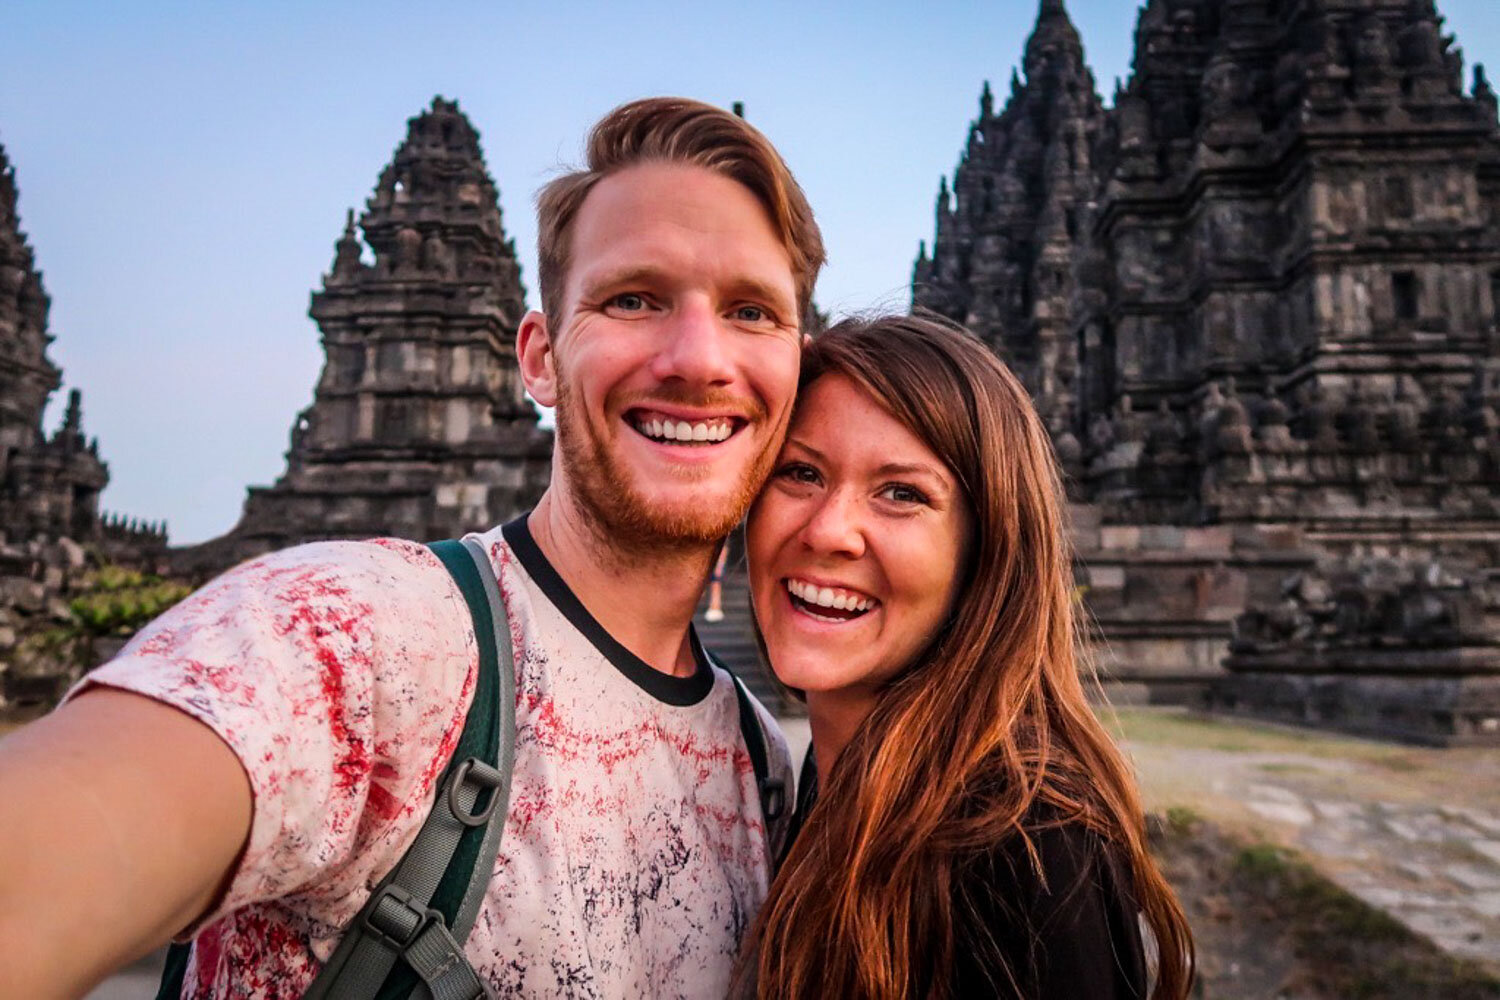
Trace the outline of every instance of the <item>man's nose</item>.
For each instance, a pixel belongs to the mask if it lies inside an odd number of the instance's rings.
[[[731,331],[709,301],[689,298],[681,303],[667,315],[663,328],[663,341],[653,361],[653,375],[661,381],[677,379],[696,385],[723,385],[734,381],[734,371],[730,341]]]
[[[863,556],[866,548],[863,506],[851,491],[835,489],[824,495],[803,527],[801,534],[803,543],[818,555],[857,559]]]

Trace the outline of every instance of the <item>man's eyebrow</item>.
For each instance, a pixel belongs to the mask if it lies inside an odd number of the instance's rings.
[[[740,278],[731,285],[731,295],[747,297],[788,308],[793,306],[793,299],[786,289],[752,278]]]
[[[650,265],[636,265],[594,273],[585,273],[581,282],[585,292],[596,291],[600,289],[637,284],[654,285],[658,283],[665,277],[666,273],[663,269]]]

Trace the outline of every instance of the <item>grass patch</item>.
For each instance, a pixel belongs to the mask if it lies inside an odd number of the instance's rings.
[[[1189,836],[1197,825],[1202,822],[1203,818],[1196,810],[1186,806],[1173,806],[1166,809],[1164,817],[1167,829],[1172,834],[1179,837]]]
[[[1433,755],[1420,750],[1323,731],[1158,707],[1120,706],[1101,717],[1116,738],[1141,746],[1189,750],[1198,749],[1232,754],[1267,753],[1301,754],[1369,763],[1395,774],[1418,774],[1429,767]],[[1437,751],[1451,756],[1453,751]]]
[[[1264,879],[1282,877],[1291,870],[1291,852],[1276,845],[1261,843],[1243,846],[1235,854],[1233,860],[1233,869],[1238,873],[1254,878]]]
[[[1113,710],[1114,720],[1106,719],[1117,737],[1144,744],[1238,752],[1267,752],[1284,751],[1301,752],[1325,746],[1359,746],[1358,741],[1322,733],[1272,726],[1245,720],[1203,716],[1188,712],[1123,706]]]

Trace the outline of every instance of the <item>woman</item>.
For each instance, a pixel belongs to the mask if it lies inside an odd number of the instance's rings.
[[[924,318],[841,322],[807,348],[797,411],[775,473],[748,520],[747,541],[754,609],[771,664],[781,681],[806,695],[816,762],[814,799],[755,926],[751,966],[760,997],[1010,997],[1087,1000],[1148,996],[1140,916],[1158,950],[1153,999],[1185,998],[1191,978],[1191,937],[1180,907],[1147,851],[1141,807],[1124,761],[1086,702],[1079,674],[1074,595],[1058,473],[1047,435],[1020,384],[994,355],[965,333]]]

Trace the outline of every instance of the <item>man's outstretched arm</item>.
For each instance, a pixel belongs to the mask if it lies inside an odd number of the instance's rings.
[[[210,909],[244,845],[251,827],[252,786],[233,752],[210,728],[178,710],[139,695],[98,687],[0,742],[0,997],[77,998],[115,969],[164,943]]]

